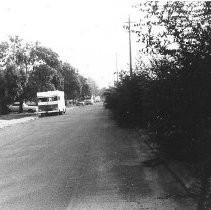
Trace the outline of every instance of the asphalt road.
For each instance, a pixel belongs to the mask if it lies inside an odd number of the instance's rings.
[[[89,209],[93,210],[110,209],[157,209],[161,210],[182,209],[194,209],[191,199],[186,196],[184,191],[180,185],[174,180],[162,164],[155,167],[148,167],[144,166],[143,161],[150,159],[151,155],[144,144],[138,145],[138,135],[132,130],[128,130],[120,128],[112,121],[108,111],[103,108],[102,104],[92,106],[78,107],[68,111],[65,115],[44,117],[33,121],[4,128],[0,130],[0,209],[46,209]]]

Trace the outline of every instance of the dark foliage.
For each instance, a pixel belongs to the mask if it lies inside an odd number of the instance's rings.
[[[146,17],[141,19],[140,24],[136,24],[134,32],[138,35],[140,43],[142,40],[146,47],[140,52],[151,57],[151,66],[147,68],[140,66],[141,73],[135,73],[133,77],[123,76],[118,84],[106,93],[106,106],[112,110],[116,119],[120,122],[126,122],[131,125],[146,127],[155,134],[155,139],[153,139],[162,154],[170,158],[185,162],[195,166],[199,171],[197,175],[200,179],[201,185],[201,189],[199,200],[198,209],[211,209],[211,187],[210,183],[211,171],[211,94],[211,20],[211,6],[210,2],[194,2],[194,4],[187,2],[172,2],[162,3],[150,1],[140,5],[140,11],[145,12]],[[156,30],[158,26],[164,29],[157,35]],[[144,27],[147,28],[148,33],[142,33]]]
[[[113,110],[114,115],[116,119],[119,123],[121,125],[130,126],[134,126],[141,125],[145,126],[145,122],[146,115],[143,111],[146,107],[146,101],[144,101],[145,96],[146,92],[146,86],[148,85],[149,79],[147,75],[143,73],[140,73],[135,75],[131,78],[127,75],[122,75],[121,78],[122,78],[120,82],[116,84],[116,87],[111,89],[108,91],[104,93],[105,97],[105,104],[106,108],[109,108]]]

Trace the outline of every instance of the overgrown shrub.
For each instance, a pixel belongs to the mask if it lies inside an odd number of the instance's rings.
[[[140,74],[136,74],[132,77],[123,77],[119,83],[115,86],[115,91],[108,101],[108,105],[118,117],[122,116],[128,113],[128,122],[135,125],[146,126],[156,134],[155,140],[161,152],[171,158],[191,163],[199,166],[200,178],[202,185],[202,191],[198,209],[211,209],[211,185],[209,185],[209,179],[211,176],[211,100],[210,94],[211,90],[211,5],[210,1],[200,2],[170,1],[165,3],[157,1],[149,1],[136,4],[142,15],[139,23],[134,26],[134,31],[138,36],[138,41],[144,45],[140,51],[152,59],[150,68],[140,66],[141,72],[148,72],[147,80],[141,80],[144,78]]]
[[[147,75],[143,73],[137,73],[139,74],[134,74],[132,78],[131,78],[127,75],[122,75],[121,78],[120,82],[116,84],[116,87],[111,89],[110,90],[106,95],[106,107],[111,109],[113,112],[115,118],[118,122],[120,125],[135,126],[140,125],[144,126],[146,121],[144,120],[145,116],[145,114],[143,111],[144,101],[143,99],[145,91],[145,87],[148,83],[148,79],[149,79]]]

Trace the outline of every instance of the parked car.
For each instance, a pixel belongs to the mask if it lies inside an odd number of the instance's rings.
[[[32,112],[30,113],[35,112],[39,111],[38,110],[38,106],[32,105],[30,105],[30,106],[25,103],[23,103],[23,111],[26,112]],[[19,110],[20,102],[14,102],[13,104],[8,106],[9,110],[13,112],[18,112]]]
[[[76,106],[84,106],[85,105],[84,101],[77,101],[76,104]]]
[[[94,104],[94,100],[92,98],[88,98],[84,100],[85,105],[93,105]]]
[[[74,104],[74,100],[65,100],[65,105],[68,106],[73,106]]]
[[[26,101],[26,105],[30,108],[28,108],[28,112],[38,112],[38,103],[33,101],[28,101],[27,103]],[[31,109],[32,109],[32,110],[31,111]]]

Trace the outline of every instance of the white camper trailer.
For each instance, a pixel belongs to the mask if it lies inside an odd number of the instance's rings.
[[[62,114],[66,112],[66,109],[64,97],[64,93],[65,92],[56,90],[56,91],[38,92],[37,91],[38,105],[38,111],[39,115],[44,115],[50,113],[55,113]]]

